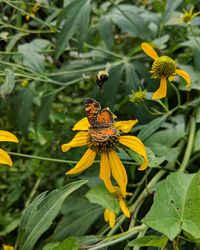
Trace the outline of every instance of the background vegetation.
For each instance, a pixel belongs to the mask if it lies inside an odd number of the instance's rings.
[[[132,249],[199,249],[200,229],[200,192],[199,188],[200,132],[200,95],[200,17],[196,16],[188,23],[183,18],[183,9],[189,11],[194,5],[194,13],[200,10],[199,2],[190,0],[142,0],[132,1],[122,0],[94,1],[90,0],[38,1],[18,1],[0,0],[0,96],[0,121],[1,129],[13,132],[21,142],[17,145],[0,143],[2,148],[9,150],[15,165],[10,168],[5,165],[0,165],[0,244],[9,244],[20,250],[43,249]],[[74,149],[66,153],[61,152],[60,145],[70,140],[74,135],[72,128],[75,123],[85,116],[84,101],[86,97],[94,98],[100,102],[103,107],[109,107],[120,120],[138,119],[139,123],[131,132],[142,140],[147,148],[150,163],[146,172],[138,172],[137,167],[140,161],[136,155],[131,155],[124,151],[120,151],[120,156],[124,161],[129,179],[128,191],[134,193],[127,202],[132,215],[130,220],[119,214],[118,221],[114,228],[110,229],[103,219],[103,204],[110,203],[96,187],[101,182],[98,177],[99,171],[99,161],[93,167],[77,176],[68,176],[64,174],[79,160],[85,149],[81,148]],[[150,42],[155,48],[159,55],[167,55],[175,60],[179,68],[186,70],[191,75],[192,83],[190,88],[186,88],[184,79],[176,77],[174,81],[175,88],[169,85],[167,97],[161,101],[151,101],[151,96],[158,86],[158,81],[151,79],[150,70],[152,62],[141,49],[141,42]],[[106,69],[110,72],[101,92],[95,81],[97,71]],[[147,91],[144,99],[137,105],[129,100],[140,88]],[[95,204],[92,198],[88,200],[85,196],[88,190],[93,190],[96,197],[103,199],[103,203]]]

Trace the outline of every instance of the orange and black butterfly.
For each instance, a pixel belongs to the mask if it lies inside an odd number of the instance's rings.
[[[90,98],[86,98],[85,103],[85,110],[87,118],[91,126],[89,130],[91,137],[95,140],[100,142],[105,141],[111,136],[115,136],[117,135],[117,131],[113,126],[114,120],[112,112],[107,108],[101,109],[101,105],[95,100]]]

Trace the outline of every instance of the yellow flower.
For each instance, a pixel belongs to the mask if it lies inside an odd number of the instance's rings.
[[[119,188],[120,187],[115,186],[114,188],[115,190],[113,194],[114,194],[117,199],[121,210],[127,218],[130,218],[130,212],[125,203],[124,198]],[[113,228],[116,222],[116,216],[115,212],[110,210],[107,207],[104,212],[104,220],[110,224],[108,225],[112,228]],[[130,195],[130,193],[126,193],[126,195]]]
[[[1,250],[14,250],[14,247],[10,245],[7,245],[3,244],[2,247],[3,245],[3,249]]]
[[[190,24],[194,17],[198,16],[200,13],[200,11],[198,12],[193,13],[194,7],[193,5],[189,11],[183,10],[184,13],[183,14],[181,17],[181,19],[179,23],[185,23]]]
[[[91,136],[90,132],[91,128],[87,118],[86,117],[81,120],[74,125],[73,130],[80,130],[71,141],[61,146],[62,151],[65,152],[74,147],[78,147],[87,145],[88,147],[85,153],[80,160],[73,169],[69,170],[66,174],[75,174],[79,173],[88,168],[92,165],[97,154],[100,154],[101,158],[100,165],[100,173],[99,177],[103,180],[105,185],[109,192],[114,193],[115,189],[110,179],[112,175],[116,182],[119,186],[124,197],[126,196],[126,189],[128,180],[127,176],[126,171],[118,155],[115,150],[120,144],[125,146],[131,149],[143,157],[143,162],[139,169],[140,170],[145,170],[148,164],[148,160],[145,148],[143,144],[137,137],[133,136],[121,136],[120,132],[128,133],[137,122],[137,120],[122,121],[116,122],[113,124],[115,128],[118,132],[116,136],[110,136],[104,141],[100,141],[96,140]]]
[[[150,73],[152,73],[152,78],[156,79],[160,79],[160,85],[157,91],[153,94],[152,99],[158,99],[163,98],[166,96],[167,92],[167,80],[173,80],[176,74],[177,75],[181,76],[187,83],[186,87],[190,87],[191,81],[189,74],[185,71],[177,68],[175,61],[171,58],[167,56],[163,56],[159,57],[154,49],[147,43],[142,43],[141,46],[144,52],[154,60]]]
[[[132,91],[132,95],[130,97],[130,101],[134,103],[136,105],[140,104],[141,103],[142,103],[145,98],[146,94],[146,90],[142,91],[142,90],[140,87],[138,91]]]
[[[4,130],[0,130],[0,141],[6,141],[18,143],[18,140],[15,135],[10,132]],[[2,149],[0,149],[0,164],[6,164],[10,166],[14,165],[13,164],[13,163],[8,153]]]
[[[30,14],[25,16],[25,17],[28,22],[31,17],[35,17],[35,13],[39,10],[40,6],[39,7],[38,3],[35,3],[33,7],[31,9]]]

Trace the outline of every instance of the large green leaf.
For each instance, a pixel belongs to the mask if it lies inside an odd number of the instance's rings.
[[[112,20],[110,15],[106,15],[102,17],[101,18],[98,24],[98,29],[102,38],[104,41],[106,45],[109,49],[113,49],[112,48],[114,44],[114,40]]]
[[[169,239],[165,236],[164,235],[160,236],[157,236],[153,235],[151,236],[146,236],[139,238],[136,239],[128,243],[129,246],[148,246],[161,247],[165,245],[168,240]]]
[[[67,185],[59,189],[60,190],[55,190],[46,195],[46,192],[39,195],[30,205],[26,210],[24,214],[19,228],[18,241],[18,246],[20,250],[27,250],[27,249],[31,250],[39,238],[49,227],[61,209],[62,205],[64,201],[67,196],[87,182],[88,181],[78,181]]]
[[[200,238],[200,216],[199,218],[200,210],[200,189],[199,185],[200,175],[200,171],[196,174],[185,174],[180,172],[176,172],[168,176],[165,180],[160,182],[157,186],[153,204],[150,210],[143,220],[143,222],[152,228],[166,235],[171,241],[183,230],[189,233],[195,238]]]
[[[79,27],[81,29],[79,39],[81,39],[82,44],[85,37],[89,22],[90,14],[90,8],[91,10],[90,4],[90,0],[74,0],[74,1],[67,5],[60,14],[60,17],[58,23],[59,26],[62,21],[64,21],[61,28],[60,32],[59,32],[57,37],[55,53],[55,56],[57,59],[64,50],[68,44],[69,41],[76,32],[79,31]]]
[[[76,236],[83,236],[97,219],[101,216],[103,212],[102,208],[95,204],[91,204],[88,200],[83,197],[79,195],[80,196],[74,196],[68,197],[65,202],[64,201],[63,207],[61,212],[63,215],[62,219],[59,222],[54,231],[52,238],[53,241],[60,241],[71,235]]]

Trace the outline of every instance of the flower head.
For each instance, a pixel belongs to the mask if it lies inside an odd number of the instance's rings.
[[[110,120],[108,109],[104,109],[91,113],[88,108],[86,112],[87,116],[74,125],[73,130],[80,130],[71,141],[61,146],[62,151],[64,152],[68,151],[71,147],[87,146],[88,148],[85,153],[76,165],[76,166],[67,172],[66,174],[75,174],[79,173],[88,168],[92,165],[97,154],[101,156],[100,167],[100,176],[109,192],[114,193],[115,189],[112,183],[111,178],[111,174],[120,188],[121,192],[124,197],[126,196],[126,189],[128,180],[125,168],[120,159],[116,151],[117,147],[122,146],[128,147],[143,157],[143,162],[139,169],[140,170],[146,169],[148,164],[148,160],[145,148],[143,144],[137,137],[128,135],[123,137],[120,132],[128,133],[137,122],[137,120],[134,120],[114,122],[113,118],[113,124]],[[99,103],[92,99],[90,99],[92,103],[92,109],[96,108]],[[104,125],[105,121],[107,121],[108,126]],[[94,123],[92,127],[90,123]]]
[[[140,87],[138,91],[132,91],[132,95],[130,97],[130,101],[134,103],[136,105],[140,104],[141,103],[142,103],[145,98],[146,94],[146,90],[142,91],[142,90]]]
[[[15,135],[10,132],[4,130],[0,130],[0,141],[6,141],[18,143],[18,140]],[[8,153],[2,149],[0,149],[0,164],[6,164],[10,166],[14,165],[13,164],[13,163]]]
[[[30,14],[25,16],[26,20],[29,21],[31,17],[35,17],[36,12],[38,11],[40,7],[39,5],[40,4],[36,2],[31,9]]]
[[[141,45],[144,52],[154,60],[150,73],[152,74],[152,78],[156,79],[160,79],[160,85],[157,91],[153,94],[152,99],[158,99],[163,98],[166,96],[167,92],[167,80],[173,80],[173,78],[177,75],[181,76],[186,82],[188,84],[185,86],[189,87],[191,83],[191,80],[189,75],[186,71],[179,69],[177,69],[176,62],[171,58],[167,56],[161,56],[159,57],[154,49],[147,43],[142,43]]]
[[[3,249],[1,250],[14,250],[14,247],[10,245],[6,245],[4,244],[2,245]]]
[[[118,202],[120,208],[124,215],[128,218],[130,218],[130,212],[124,200],[124,198],[119,187],[115,186],[114,188],[115,190],[113,194],[116,198]],[[112,228],[114,227],[116,220],[116,215],[115,211],[109,210],[107,207],[104,212],[104,220],[110,224],[108,225]],[[126,195],[130,195],[130,193],[126,193]]]
[[[179,23],[183,23],[190,24],[193,19],[200,14],[200,11],[196,12],[193,13],[194,7],[195,6],[192,6],[189,11],[185,10],[183,10],[183,15],[182,13],[181,19]]]

